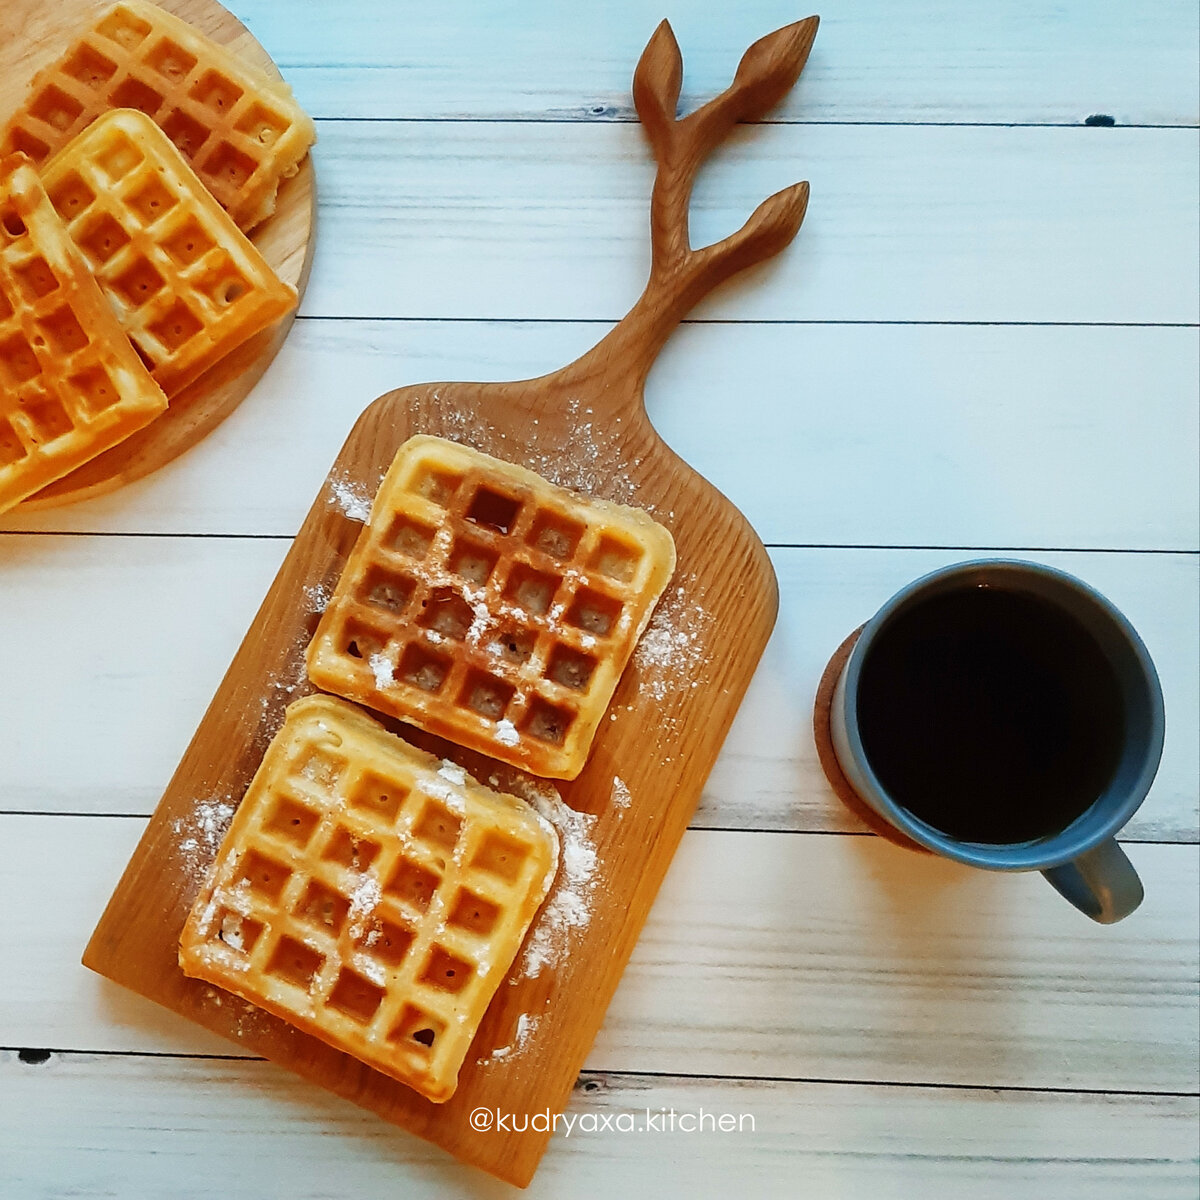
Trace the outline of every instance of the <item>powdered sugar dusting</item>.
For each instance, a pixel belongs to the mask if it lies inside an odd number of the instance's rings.
[[[673,693],[697,687],[704,681],[700,673],[706,656],[706,640],[712,621],[711,615],[698,604],[687,600],[685,587],[681,585],[664,595],[634,652],[633,661],[639,672],[642,687],[656,702],[665,700]]]
[[[516,746],[519,741],[519,733],[512,721],[507,718],[502,718],[496,725],[494,733],[495,740],[501,744],[508,747]]]
[[[223,797],[209,797],[198,801],[190,813],[174,820],[171,830],[177,835],[176,850],[181,859],[193,896],[212,862],[228,828],[236,807],[229,796]]]
[[[619,416],[602,426],[589,419],[593,414],[591,407],[584,407],[579,397],[573,397],[565,403],[567,424],[571,429],[569,454],[565,454],[557,436],[547,451],[539,453],[534,442],[523,455],[530,469],[559,486],[622,503],[632,503],[636,488],[627,468],[639,466],[638,459],[628,463],[622,447]]]
[[[262,717],[258,731],[258,740],[265,751],[266,742],[276,733],[283,723],[284,711],[287,704],[312,690],[308,685],[305,657],[311,626],[301,625],[278,672],[269,677],[259,701]],[[318,616],[325,611],[333,592],[332,584],[324,582],[307,585],[303,590],[309,616]]]
[[[636,503],[652,512],[654,505],[635,498],[636,486],[628,470],[639,465],[638,460],[628,461],[619,414],[603,424],[592,420],[593,410],[579,397],[571,397],[564,405],[566,421],[571,430],[569,453],[564,453],[557,421],[543,431],[535,417],[519,439],[489,425],[477,413],[464,409],[449,408],[441,413],[442,435],[503,459],[520,463],[560,487],[625,504]]]
[[[309,584],[304,587],[304,593],[307,603],[308,612],[319,614],[324,612],[332,595],[332,588],[325,582],[317,584]]]
[[[330,479],[329,484],[332,503],[336,504],[349,519],[364,523],[369,519],[372,500],[364,485],[344,474]]]
[[[460,788],[466,784],[467,777],[464,768],[447,759],[443,759],[437,774]]]
[[[429,795],[442,800],[451,811],[462,815],[466,811],[461,790],[467,783],[467,775],[464,769],[450,760],[443,759],[437,771],[423,771],[421,778],[421,786]],[[460,853],[460,848],[456,848],[456,854]]]
[[[540,1017],[522,1013],[518,1017],[515,1031],[512,1041],[505,1046],[496,1048],[487,1056],[477,1059],[477,1065],[486,1065],[492,1062],[504,1060],[523,1051],[526,1047],[530,1039],[535,1032],[540,1021]]]
[[[383,691],[390,687],[394,680],[394,666],[383,652],[376,652],[371,654],[368,660],[368,664],[374,676],[376,688]]]
[[[614,807],[619,810],[627,809],[631,803],[632,797],[629,788],[618,775],[613,780],[611,792],[611,799]]]
[[[350,936],[356,940],[362,939],[368,922],[374,915],[381,898],[381,890],[379,882],[374,876],[364,873],[359,879],[351,896],[348,912]]]
[[[577,812],[567,806],[553,786],[521,776],[510,789],[531,803],[535,810],[558,831],[560,846],[559,872],[546,902],[528,936],[520,966],[521,974],[531,978],[537,977],[545,968],[557,966],[567,954],[572,931],[586,927],[592,915],[594,895],[599,882],[597,874],[597,855],[592,836],[596,819],[593,815]]]

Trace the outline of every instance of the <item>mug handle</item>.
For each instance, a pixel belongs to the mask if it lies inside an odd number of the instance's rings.
[[[1045,869],[1042,874],[1062,896],[1091,919],[1104,924],[1115,923],[1132,913],[1140,904],[1144,895],[1143,886],[1131,862],[1114,838],[1110,838],[1067,863]]]

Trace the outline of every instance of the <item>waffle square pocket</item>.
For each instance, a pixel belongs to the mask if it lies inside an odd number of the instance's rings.
[[[631,654],[675,568],[672,535],[643,511],[569,492],[524,469],[456,443],[422,434],[402,445],[375,498],[369,521],[357,541],[307,652],[308,675],[316,685],[540,776],[572,779],[582,770],[596,730]]]
[[[559,844],[554,828],[523,801],[481,786],[460,770],[408,745],[355,707],[333,697],[311,696],[292,704],[237,812],[181,934],[179,960],[185,973],[229,990],[438,1102],[448,1100],[473,1037],[555,876]]]
[[[61,57],[36,75],[21,109],[10,118],[0,143],[0,153],[23,151],[39,166],[106,111],[117,108],[138,109],[154,120],[183,154],[208,189],[242,230],[250,230],[274,211],[279,182],[295,173],[316,136],[313,122],[296,104],[287,85],[255,70],[179,18],[144,0],[126,0],[100,13]]]
[[[106,113],[65,146],[42,169],[47,192],[156,381],[171,398],[220,359],[295,307],[296,290],[279,280],[260,253],[219,206],[164,133],[144,114],[130,108]]]
[[[0,161],[0,512],[124,440],[164,411],[168,400],[138,357],[44,191],[34,167],[24,155],[14,155]]]

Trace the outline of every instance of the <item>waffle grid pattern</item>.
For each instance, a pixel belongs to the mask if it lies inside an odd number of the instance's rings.
[[[243,231],[251,229],[273,212],[279,180],[293,175],[315,137],[315,126],[292,99],[288,86],[251,69],[190,26],[153,4],[127,0],[104,12],[58,61],[37,73],[23,107],[8,121],[0,153],[24,152],[39,165],[105,111],[115,108],[137,108],[155,120],[191,164],[203,182]]]
[[[422,435],[404,444],[378,493],[368,525],[357,542],[308,651],[308,670],[313,683],[542,776],[572,778],[582,769],[596,727],[675,564],[671,535],[641,511],[574,495],[525,470],[454,443]]]
[[[47,192],[156,381],[170,397],[227,354],[295,306],[296,291],[279,280],[257,250],[210,195],[161,130],[141,112],[118,109],[99,118],[55,155],[42,171]]]
[[[240,995],[438,1101],[448,1098],[477,1027],[551,882],[557,861],[557,839],[552,829],[522,802],[487,790],[405,743],[345,702],[319,695],[293,703],[241,805],[180,941],[183,969]]]
[[[19,154],[0,161],[0,512],[124,439],[165,410],[166,397],[146,372],[46,196],[33,165]]]

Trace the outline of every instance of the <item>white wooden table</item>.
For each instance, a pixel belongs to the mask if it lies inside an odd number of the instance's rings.
[[[770,547],[783,592],[779,626],[570,1104],[576,1115],[749,1113],[739,1132],[581,1132],[555,1138],[529,1194],[540,1197],[1194,1197],[1197,1193],[1198,684],[1197,305],[1197,16],[1193,3],[860,3],[830,2],[806,74],[773,121],[743,129],[700,179],[692,213],[697,242],[729,233],[763,196],[802,177],[813,183],[806,225],[787,254],[713,297],[675,336],[649,381],[649,412],[670,444],[741,506]],[[499,4],[234,0],[318,120],[319,240],[311,288],[285,350],[244,406],[205,442],[156,476],[92,504],[3,521],[0,567],[0,1197],[501,1196],[506,1187],[86,972],[77,962],[90,929],[354,417],[380,391],[422,379],[520,379],[561,365],[596,340],[636,297],[648,268],[647,207],[653,168],[628,98],[632,66],[660,16],[670,15],[685,55],[685,108],[725,86],[741,52],[758,35],[806,14],[774,0]],[[1092,926],[1034,876],[997,876],[921,859],[865,834],[822,779],[809,731],[813,689],[832,649],[902,583],[939,564],[999,552],[1064,566],[1105,591],[1138,626],[1160,668],[1168,710],[1167,748],[1152,794],[1123,837],[1148,891],[1144,907],[1116,928]]]

